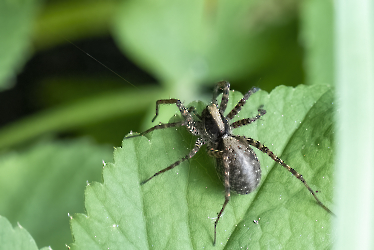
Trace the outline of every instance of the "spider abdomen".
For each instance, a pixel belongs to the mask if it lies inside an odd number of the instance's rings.
[[[260,163],[254,151],[250,146],[244,137],[234,137],[229,135],[222,138],[220,147],[223,151],[223,156],[228,156],[229,162],[229,176],[230,190],[234,191],[239,194],[246,194],[250,193],[255,190],[259,183],[261,178],[261,174]],[[216,170],[221,181],[224,181],[225,172],[223,162],[223,158],[217,158]]]

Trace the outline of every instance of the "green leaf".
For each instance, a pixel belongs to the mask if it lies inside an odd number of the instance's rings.
[[[84,212],[82,193],[88,182],[101,180],[101,172],[102,160],[111,160],[111,149],[107,146],[98,146],[87,140],[75,140],[77,141],[43,142],[32,145],[31,149],[13,151],[0,155],[0,214],[7,217],[13,224],[19,223],[26,228],[33,236],[38,245],[51,246],[55,249],[66,249],[65,244],[72,241],[69,229],[68,213]]]
[[[285,4],[274,5],[274,1],[212,1],[186,0],[177,2],[168,0],[155,1],[149,0],[137,0],[135,1],[126,1],[120,9],[115,19],[114,33],[120,46],[138,63],[156,76],[174,94],[179,93],[180,98],[190,99],[194,94],[201,83],[210,82],[224,77],[234,79],[254,71],[270,61],[274,51],[280,50],[279,42],[282,31],[271,29],[296,15],[291,10],[295,9],[295,2],[291,2],[290,7]],[[271,11],[276,10],[276,14]]]
[[[27,56],[30,52],[30,48],[31,28],[39,6],[39,1],[35,0],[13,0],[15,1],[6,0],[4,1],[0,1],[0,47],[0,90],[11,86],[20,68],[27,58]]]
[[[24,229],[19,223],[17,227],[13,228],[9,221],[4,217],[0,215],[0,243],[1,249],[22,250],[34,250],[38,249],[34,239],[31,236],[26,229]],[[49,247],[45,247],[40,250],[53,250]]]
[[[257,190],[249,195],[233,195],[217,226],[217,246],[213,248],[213,224],[224,200],[224,187],[218,178],[214,168],[214,159],[208,156],[203,148],[190,160],[140,186],[139,183],[187,154],[193,146],[196,139],[187,132],[185,128],[157,130],[145,136],[125,139],[121,148],[116,148],[114,154],[114,162],[106,165],[103,172],[104,182],[88,186],[85,193],[87,215],[81,214],[74,215],[71,221],[71,227],[75,241],[73,245],[75,249],[225,249],[296,248],[317,249],[325,249],[331,247],[332,241],[330,225],[331,216],[317,204],[302,183],[266,155],[255,149],[262,165],[262,180]],[[257,139],[263,142],[287,163],[302,174],[313,190],[318,190],[318,196],[328,207],[332,206],[332,188],[333,134],[332,119],[333,115],[332,92],[328,87],[321,86],[289,88],[280,86],[269,94],[262,91],[254,94],[235,120],[256,115],[258,106],[263,105],[268,113],[255,124],[238,129],[233,133]],[[231,92],[229,109],[243,96],[237,92]],[[252,222],[258,220],[258,225]]]

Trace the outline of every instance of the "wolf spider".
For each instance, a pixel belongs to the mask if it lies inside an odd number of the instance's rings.
[[[250,124],[261,118],[267,112],[261,106],[258,110],[259,113],[254,117],[242,119],[230,124],[229,121],[237,115],[250,96],[257,91],[256,87],[249,90],[226,117],[224,115],[228,102],[229,97],[230,83],[226,81],[222,81],[217,83],[213,93],[213,98],[211,103],[199,114],[195,113],[194,106],[188,109],[177,99],[164,99],[156,101],[156,114],[152,121],[153,122],[158,115],[159,104],[176,104],[180,111],[183,119],[182,121],[164,124],[160,124],[149,129],[138,135],[139,136],[149,133],[155,130],[180,126],[184,126],[188,129],[190,133],[198,137],[192,150],[184,157],[165,168],[159,171],[152,176],[141,183],[142,185],[149,181],[153,178],[177,166],[186,160],[193,157],[199,150],[202,145],[206,144],[208,154],[217,159],[216,170],[220,179],[224,183],[225,189],[225,200],[214,224],[214,231],[213,246],[216,242],[216,230],[218,221],[230,199],[230,190],[240,194],[248,194],[255,190],[259,183],[261,178],[261,174],[260,163],[254,151],[250,146],[252,146],[265,153],[276,162],[284,167],[303,183],[321,207],[329,213],[333,214],[316,196],[314,191],[308,185],[302,175],[288,165],[265,146],[255,139],[231,134],[232,129]],[[218,108],[217,97],[222,91],[222,99]],[[198,118],[193,119],[193,115]]]

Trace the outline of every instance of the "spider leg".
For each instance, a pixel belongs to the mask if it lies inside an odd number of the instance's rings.
[[[259,90],[259,88],[252,87],[243,97],[237,104],[230,112],[226,117],[229,121],[230,120],[236,116],[240,111],[242,107],[243,106],[244,106],[247,100],[251,95]]]
[[[173,127],[182,126],[185,124],[181,121],[182,122],[167,123],[163,124],[161,123],[139,134],[133,135],[131,135],[124,138],[126,139],[141,136],[142,136],[151,132],[155,130],[169,128]]]
[[[132,135],[125,137],[126,139],[141,136],[147,134],[153,131],[158,129],[162,129],[174,127],[183,126],[185,125],[184,122],[180,121],[181,122],[167,123],[161,123],[147,130],[142,132],[142,133],[136,135]],[[190,113],[195,111],[195,109],[192,105],[188,110],[189,114]]]
[[[236,128],[250,124],[261,118],[265,113],[266,115],[266,110],[265,110],[260,107],[258,110],[259,114],[255,116],[256,117],[242,119],[231,124],[230,125],[231,128]]]
[[[154,118],[152,120],[153,123],[154,121],[158,115],[158,111],[160,103],[161,104],[176,104],[180,111],[182,116],[184,119],[183,125],[185,125],[192,134],[197,135],[198,133],[197,129],[196,129],[194,121],[192,116],[189,112],[190,109],[191,111],[195,108],[191,108],[187,109],[185,107],[180,100],[176,99],[162,99],[156,101],[156,114]]]
[[[223,114],[226,109],[229,97],[230,83],[226,81],[220,81],[222,82],[218,82],[214,90],[213,94],[212,103],[216,104],[217,106],[217,97],[219,94],[220,90],[222,90],[223,96],[222,94],[222,98],[219,109]]]
[[[217,244],[216,243],[216,230],[218,221],[230,199],[230,191],[229,172],[229,166],[230,162],[229,158],[227,154],[224,154],[223,157],[223,163],[225,171],[224,181],[225,191],[225,201],[218,215],[214,225],[214,236],[213,245]]]
[[[182,123],[184,122],[176,122],[172,123],[168,123],[162,124],[162,123],[151,128],[141,133],[140,135],[143,135],[151,132],[158,129],[162,129],[174,127],[181,126],[185,125]]]
[[[217,158],[222,158],[223,152],[223,151],[215,149],[212,147],[208,149],[207,148],[207,152],[209,156]]]
[[[168,167],[161,170],[157,172],[152,176],[146,180],[140,183],[142,185],[144,184],[153,178],[167,171],[172,169],[180,164],[186,160],[192,158],[199,150],[203,144],[204,144],[202,139],[200,138],[198,138],[195,143],[195,145],[193,149],[185,156],[181,159],[175,162]]]
[[[182,115],[186,120],[191,121],[192,121],[192,117],[188,111],[185,107],[180,100],[176,99],[162,99],[156,101],[156,114],[154,118],[152,120],[153,123],[156,118],[157,118],[158,114],[159,105],[162,104],[176,104],[180,111]]]
[[[264,153],[265,153],[276,162],[283,166],[285,168],[290,172],[305,185],[305,186],[314,197],[318,204],[325,210],[329,213],[333,215],[335,215],[332,211],[323,204],[317,197],[315,193],[309,186],[301,174],[300,174],[294,169],[289,166],[282,160],[271,151],[269,150],[270,149],[258,141],[251,138],[246,138],[246,139],[250,145],[255,147]],[[234,137],[238,137],[240,136],[236,136]]]

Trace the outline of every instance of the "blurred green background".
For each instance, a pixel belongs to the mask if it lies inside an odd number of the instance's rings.
[[[101,181],[101,160],[112,161],[112,146],[120,146],[124,136],[132,130],[139,132],[151,126],[156,100],[173,97],[188,103],[195,100],[209,101],[214,83],[223,79],[231,81],[231,88],[244,93],[254,85],[269,92],[279,85],[296,86],[300,84],[320,84],[331,85],[333,81],[333,53],[332,2],[320,0],[252,0],[248,1],[208,0],[173,1],[169,0],[149,1],[145,0],[129,1],[99,0],[65,1],[8,0],[0,2],[0,143],[0,215],[7,217],[14,226],[18,222],[31,233],[39,247],[51,245],[53,249],[64,249],[64,245],[72,242],[69,229],[67,213],[84,212],[83,201],[83,192],[86,182]],[[176,111],[175,107],[164,107],[157,122],[166,122]],[[87,170],[76,168],[87,163]],[[36,206],[26,206],[32,201]],[[98,61],[112,70],[102,66]]]

